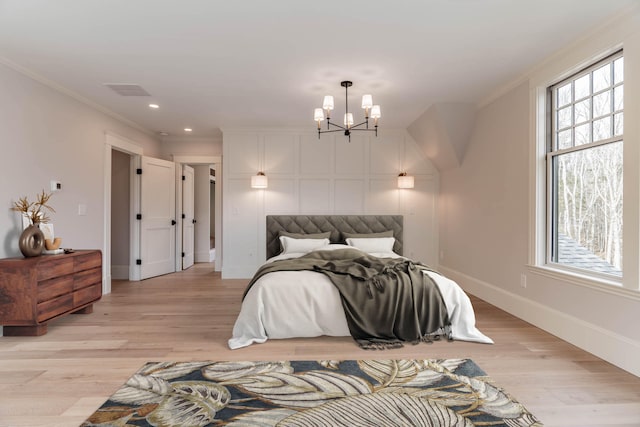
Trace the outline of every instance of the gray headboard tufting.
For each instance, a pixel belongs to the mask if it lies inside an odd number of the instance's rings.
[[[266,220],[266,253],[267,259],[280,253],[279,235],[281,231],[307,234],[331,231],[331,243],[344,243],[341,232],[354,233],[376,233],[391,230],[396,240],[393,250],[401,256],[403,252],[403,215],[267,215]]]

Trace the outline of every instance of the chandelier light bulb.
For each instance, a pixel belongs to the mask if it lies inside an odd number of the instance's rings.
[[[319,131],[321,127],[321,121],[323,121],[325,119],[324,114],[324,112],[322,108],[315,108],[314,113],[314,119],[317,123],[317,127]]]
[[[373,104],[372,99],[372,95],[370,94],[366,94],[362,96],[362,108],[365,109],[371,108]]]
[[[330,111],[334,109],[334,100],[333,96],[329,95],[326,95],[324,98],[323,105],[323,109],[326,110]]]
[[[344,116],[344,124],[347,128],[351,127],[354,123],[353,114],[351,113],[346,113]]]
[[[381,115],[380,105],[373,105],[371,109],[371,118],[378,119],[382,116]]]

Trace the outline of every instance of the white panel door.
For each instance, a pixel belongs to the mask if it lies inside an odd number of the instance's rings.
[[[182,232],[183,239],[182,246],[182,250],[184,254],[182,258],[182,270],[186,269],[190,267],[194,264],[195,240],[195,201],[194,192],[195,188],[194,183],[194,170],[191,166],[183,165],[182,195],[183,199],[182,204],[183,209]]]
[[[141,243],[140,247],[141,269],[141,279],[144,279],[176,271],[175,270],[175,163],[143,156],[141,160],[141,193],[140,197],[141,207]]]

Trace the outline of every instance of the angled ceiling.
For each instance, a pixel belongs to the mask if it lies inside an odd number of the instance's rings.
[[[243,0],[231,1],[189,0],[173,1],[151,0],[0,0],[0,61],[36,75],[155,133],[163,131],[182,136],[184,127],[192,127],[194,137],[218,136],[221,128],[282,127],[313,127],[313,108],[319,106],[324,94],[334,94],[339,115],[345,96],[338,82],[347,79],[355,83],[350,90],[351,110],[359,109],[359,96],[368,91],[382,107],[381,127],[405,128],[435,103],[479,103],[501,86],[519,77],[537,62],[634,4],[634,0],[489,0],[357,1]],[[137,84],[151,96],[120,96],[104,84]],[[146,106],[152,101],[161,107],[154,111]]]

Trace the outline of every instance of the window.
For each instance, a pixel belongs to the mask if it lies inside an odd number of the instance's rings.
[[[623,115],[624,93],[623,56],[621,51],[548,88],[549,109],[550,115],[546,160],[547,168],[547,263],[563,268],[618,277],[622,276],[623,140]]]

